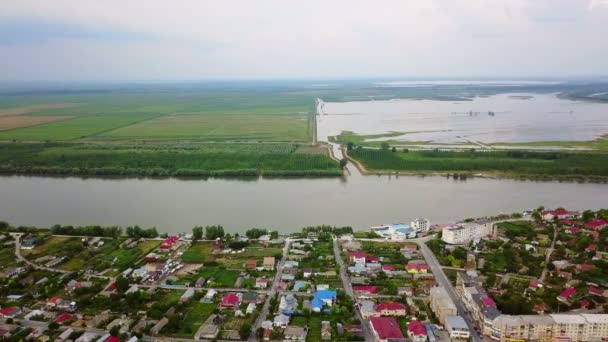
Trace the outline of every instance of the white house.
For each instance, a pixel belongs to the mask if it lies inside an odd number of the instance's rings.
[[[417,218],[413,220],[412,220],[410,224],[410,227],[415,230],[413,231],[420,232],[426,232],[430,230],[430,220],[421,218]]]

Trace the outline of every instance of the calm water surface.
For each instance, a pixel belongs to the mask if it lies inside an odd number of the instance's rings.
[[[513,212],[544,205],[549,207],[564,206],[575,209],[608,207],[608,185],[485,179],[480,178],[458,181],[441,177],[399,177],[354,175],[345,179],[263,179],[246,181],[221,179],[199,180],[160,179],[96,179],[7,176],[0,177],[0,219],[14,224],[48,226],[58,223],[63,224],[84,225],[88,224],[157,226],[161,230],[171,232],[189,231],[194,225],[222,224],[229,232],[242,232],[249,227],[264,227],[287,232],[298,230],[303,226],[321,224],[350,225],[357,229],[388,222],[408,222],[415,217],[428,217],[434,222],[447,222],[467,217]]]

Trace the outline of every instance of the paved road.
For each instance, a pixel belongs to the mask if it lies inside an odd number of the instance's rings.
[[[545,281],[544,280],[548,271],[548,267],[552,253],[554,250],[558,234],[558,228],[554,226],[554,234],[550,248],[547,251],[544,267],[540,276],[539,280],[541,283]]]
[[[269,312],[270,301],[276,294],[276,287],[280,280],[282,274],[282,270],[288,254],[290,244],[292,240],[287,237],[283,250],[282,257],[276,266],[277,272],[276,272],[274,281],[273,281],[271,290],[269,291],[265,302],[260,313],[253,326],[249,339],[250,342],[254,342],[257,341],[256,330],[261,327],[262,322],[265,321],[267,316]]]
[[[345,292],[352,298],[354,303],[355,298],[350,279],[347,274],[345,265],[341,257],[340,250],[338,244],[337,238],[334,237],[333,241],[333,245],[336,263],[340,266],[340,275]],[[352,308],[356,314],[356,317],[360,320],[365,339],[365,341],[374,341],[375,339],[370,326],[369,320],[363,319],[359,311],[356,306]]]
[[[28,260],[20,254],[21,244],[20,239],[23,234],[21,233],[10,233],[13,237],[15,240],[15,254],[18,260],[23,262],[38,270],[44,270],[54,272],[63,273],[67,274],[72,272],[70,271],[59,269],[43,266],[36,264]]]
[[[464,319],[472,333],[471,338],[473,342],[479,342],[483,341],[476,333],[474,329],[475,325],[469,315],[465,314],[467,312],[461,300],[456,294],[454,289],[451,283],[443,271],[441,266],[432,252],[426,245],[425,241],[418,239],[417,243],[423,256],[429,265],[432,272],[435,276],[438,285],[444,287],[457,308],[458,312]]]

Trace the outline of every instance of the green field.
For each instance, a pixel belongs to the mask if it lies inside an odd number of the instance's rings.
[[[559,178],[601,178],[608,177],[608,154],[596,152],[551,152],[507,151],[484,152],[466,151],[459,152],[449,151],[415,151],[407,152],[372,149],[352,149],[348,155],[362,163],[368,171],[402,171],[406,173],[440,173],[485,174],[503,176],[522,176],[539,177],[543,176]]]

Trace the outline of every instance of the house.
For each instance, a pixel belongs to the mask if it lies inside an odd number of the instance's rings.
[[[195,290],[192,288],[188,288],[182,295],[180,298],[180,302],[184,303],[189,301],[194,295],[195,294]]]
[[[287,326],[284,331],[283,333],[284,337],[285,340],[304,341],[306,340],[307,330],[307,328],[301,327],[291,326]]]
[[[230,293],[228,294],[223,296],[221,300],[220,307],[220,308],[225,309],[236,309],[239,307],[241,299],[240,296],[234,293]]]
[[[599,296],[603,296],[604,294],[604,290],[598,287],[594,286],[589,286],[588,290],[589,294]]]
[[[584,249],[588,252],[592,252],[596,250],[597,249],[597,245],[593,244],[590,244]]]
[[[408,330],[408,334],[413,342],[426,342],[427,340],[427,332],[426,328],[424,324],[417,320],[413,320],[409,322],[407,326]],[[452,316],[447,316],[450,317],[454,317]]]
[[[255,269],[257,265],[255,260],[247,260],[245,264],[246,268],[246,269],[251,270]]]
[[[322,321],[321,324],[321,336],[322,340],[331,340],[331,335],[332,335],[331,331],[331,326],[329,321]]]
[[[65,330],[57,337],[56,341],[66,341],[69,337],[74,331],[73,329],[69,328]]]
[[[195,283],[195,287],[199,288],[204,286],[206,282],[206,279],[203,277],[199,277]]]
[[[394,302],[383,302],[385,303],[380,303],[375,307],[375,311],[381,316],[406,316],[408,312],[408,307],[402,303]]]
[[[279,307],[279,311],[285,314],[290,315],[294,313],[294,312],[298,307],[298,302],[296,298],[291,294],[287,294],[289,295],[281,296],[280,298]]]
[[[263,260],[263,265],[264,269],[269,270],[274,270],[275,264],[275,257],[264,257]]]
[[[276,327],[282,328],[286,328],[288,325],[290,321],[290,316],[285,315],[283,314],[274,317],[273,325]]]
[[[470,333],[469,328],[466,323],[462,316],[448,316],[446,323],[446,329],[449,335],[452,340],[457,339],[468,340],[470,337]]]
[[[371,301],[367,300],[363,300],[357,304],[362,317],[367,318],[378,315],[377,314],[375,308],[375,303]]]
[[[149,253],[144,257],[144,261],[147,263],[154,263],[158,262],[159,259],[159,255],[155,253]]]
[[[309,283],[305,281],[299,280],[294,283],[293,290],[294,291],[298,292],[307,287]]]
[[[257,303],[259,298],[259,296],[257,292],[253,291],[249,291],[247,292],[246,292],[241,295],[241,301],[246,304],[253,303]]]
[[[405,339],[401,331],[398,323],[395,317],[371,317],[370,321],[372,328],[373,333],[376,337],[376,341],[381,342],[387,342],[394,339]]]
[[[608,222],[602,219],[595,219],[597,220],[590,221],[586,223],[585,222],[585,227],[595,230],[600,230],[608,226]]]
[[[399,287],[398,290],[398,295],[402,296],[404,295],[409,297],[414,296],[414,291],[412,287]]]
[[[563,291],[557,298],[559,300],[563,302],[568,302],[571,298],[576,292],[576,289],[572,287],[570,287]]]
[[[576,271],[579,272],[584,272],[591,271],[596,267],[592,264],[583,263],[576,266]]]
[[[71,319],[73,315],[69,313],[63,313],[55,318],[54,321],[55,322],[59,324],[62,324],[67,321]]]
[[[281,276],[281,280],[286,281],[293,281],[295,280],[295,276],[290,274],[282,274]]]
[[[355,296],[366,296],[372,295],[377,293],[377,289],[376,286],[363,286],[359,285],[361,286],[353,286],[352,288],[354,292]]]
[[[584,299],[582,300],[581,300],[580,304],[582,309],[588,309],[588,308],[590,304],[590,302],[588,300]]]
[[[426,263],[418,262],[409,262],[406,266],[406,271],[411,274],[426,273],[428,272],[429,267]]]
[[[62,304],[64,299],[59,296],[54,296],[47,301],[46,306],[49,307],[56,307]]]
[[[21,314],[21,309],[13,306],[14,307],[6,307],[1,309],[0,312],[0,317],[5,318],[13,318]]]
[[[303,271],[303,276],[304,278],[308,278],[313,275],[313,270],[310,268],[304,268]]]
[[[312,309],[315,312],[320,312],[324,305],[332,307],[337,296],[336,291],[330,290],[322,290],[316,292],[313,299],[311,303]]]
[[[365,252],[361,252],[360,251],[356,252],[353,252],[349,254],[349,260],[350,262],[355,264],[360,263],[365,264],[366,262],[367,255]]]
[[[558,209],[553,211],[549,210],[545,210],[541,212],[541,218],[545,221],[549,221],[555,219],[553,218],[561,219],[565,219],[574,217],[577,215],[574,213],[572,213],[564,209]]]
[[[246,309],[246,314],[250,314],[254,312],[256,308],[256,304],[254,303],[249,303]]]
[[[267,288],[269,281],[267,278],[256,278],[255,287],[258,288],[263,289]]]
[[[531,279],[530,279],[528,288],[531,290],[535,290],[542,286],[537,278],[533,278]]]
[[[150,330],[150,334],[154,335],[158,335],[159,333],[165,325],[169,322],[168,318],[164,317],[158,321]]]
[[[390,265],[382,265],[382,271],[386,273],[387,274],[391,274],[396,271],[396,268],[394,266]]]
[[[263,335],[263,340],[265,341],[269,341],[271,337],[272,333],[272,329],[268,328],[264,328]]]
[[[97,339],[99,336],[99,334],[98,333],[90,332],[85,332],[85,333],[76,339],[75,342],[91,342],[97,340]]]
[[[541,315],[545,313],[546,312],[546,308],[544,304],[538,304],[533,307],[533,311],[537,314]]]

